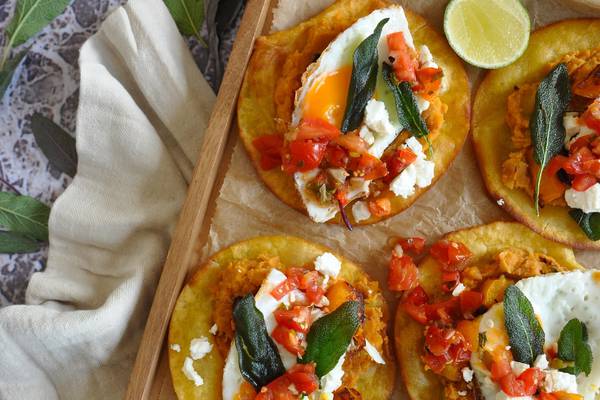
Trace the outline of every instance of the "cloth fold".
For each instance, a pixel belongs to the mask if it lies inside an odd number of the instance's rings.
[[[50,251],[46,270],[33,276],[27,291],[27,305],[0,308],[0,399],[118,399],[124,393],[158,277],[170,243],[171,234],[184,198],[200,144],[214,101],[214,95],[196,66],[168,11],[161,0],[132,0],[109,16],[98,33],[85,43],[80,54],[81,84],[77,123],[78,172],[72,183],[53,206],[50,218]]]

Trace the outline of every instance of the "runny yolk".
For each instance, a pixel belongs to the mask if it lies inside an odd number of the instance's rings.
[[[346,106],[346,103],[352,68],[351,66],[347,66],[318,78],[313,84],[306,95],[304,100],[303,111],[303,118],[318,118],[327,121],[340,129]]]

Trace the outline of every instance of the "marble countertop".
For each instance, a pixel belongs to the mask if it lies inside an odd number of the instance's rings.
[[[70,183],[71,178],[52,168],[45,157],[37,147],[29,126],[29,118],[35,112],[39,112],[52,119],[74,136],[76,128],[76,115],[79,91],[79,78],[78,57],[80,48],[87,38],[94,34],[108,14],[127,0],[73,0],[64,12],[34,38],[21,47],[31,48],[16,72],[12,82],[0,104],[0,176],[23,194],[31,195],[50,206]],[[25,299],[25,290],[32,274],[45,268],[47,256],[47,246],[35,253],[16,255],[0,254],[0,306],[23,303]],[[215,57],[194,38],[186,38],[196,63],[214,89],[214,65]],[[10,20],[17,0],[0,0],[0,44],[5,41],[4,28]],[[230,50],[239,19],[225,34],[218,57],[225,63]],[[7,191],[10,189],[0,183],[0,190]]]

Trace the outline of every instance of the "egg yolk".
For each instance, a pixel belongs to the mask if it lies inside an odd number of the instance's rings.
[[[317,118],[327,121],[340,129],[345,110],[352,69],[350,65],[318,78],[309,90],[305,98],[303,108],[303,118]]]

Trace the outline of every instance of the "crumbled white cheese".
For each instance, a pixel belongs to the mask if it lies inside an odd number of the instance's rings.
[[[352,209],[352,213],[355,221],[358,222],[369,219],[371,216],[371,214],[367,204],[365,201],[358,201],[353,204]]]
[[[510,365],[513,372],[516,376],[518,376],[526,370],[530,368],[530,366],[531,365],[516,361],[511,361]]]
[[[171,344],[170,347],[170,349],[178,353],[181,351],[181,346],[178,344]]]
[[[423,188],[430,185],[434,177],[435,163],[427,160],[420,142],[413,136],[406,140],[403,146],[410,149],[417,156],[416,160],[402,171],[398,176],[394,178],[390,184],[390,189],[397,196],[406,198],[415,193],[415,187]]]
[[[373,360],[374,361],[379,364],[385,364],[385,360],[383,358],[377,350],[369,341],[365,339],[365,346],[364,348],[365,350]]]
[[[424,154],[422,145],[419,141],[418,139],[413,136],[410,136],[404,143],[404,145],[412,151],[417,157],[418,158],[425,158],[425,154]]]
[[[364,125],[360,128],[359,133],[359,137],[360,137],[367,142],[367,144],[371,145],[375,142],[375,138],[373,134],[369,128],[365,125]]]
[[[463,390],[457,392],[459,396],[466,396],[468,392]]]
[[[502,206],[506,203],[505,202],[503,198],[501,198],[497,200],[497,204],[500,206]]]
[[[538,356],[534,362],[534,367],[539,369],[542,370],[548,369],[549,365],[549,363],[545,354],[540,354],[542,355],[538,355]]]
[[[184,364],[182,368],[182,371],[186,377],[188,379],[193,382],[195,386],[200,386],[204,383],[203,379],[197,372],[194,368],[192,358],[188,357],[185,358]]]
[[[455,296],[455,297],[460,295],[466,288],[466,286],[460,282],[459,282],[452,292],[452,295]]]
[[[316,258],[314,262],[315,269],[324,275],[331,276],[329,277],[336,278],[341,270],[341,262],[332,253],[326,252]]]
[[[464,381],[468,383],[472,381],[473,380],[474,372],[473,370],[467,367],[463,367],[461,371],[462,375]]]
[[[433,56],[430,50],[426,45],[422,45],[419,49],[419,61],[421,68],[439,68],[438,64],[434,62]]]
[[[340,358],[334,368],[321,378],[320,382],[321,386],[321,390],[324,392],[328,392],[332,393],[336,390],[341,386],[344,373],[343,366],[345,359],[345,354],[340,357]]]
[[[577,140],[582,137],[590,135],[596,134],[596,131],[590,128],[584,123],[582,124],[579,118],[579,113],[575,112],[567,112],[563,117],[563,125],[565,129],[565,133],[564,146],[566,149],[570,149],[570,146]]]
[[[374,99],[370,99],[365,108],[365,116],[364,121],[366,125],[370,130],[382,135],[394,134],[396,130],[390,121],[388,112],[384,102]]]
[[[568,393],[577,394],[578,390],[577,381],[575,375],[567,373],[552,369],[552,370],[545,371],[545,374],[543,386],[543,390],[549,393],[563,391]]]
[[[400,244],[396,244],[394,247],[393,251],[397,257],[402,257],[404,253],[404,250]]]
[[[577,191],[571,188],[565,191],[565,200],[569,207],[577,209],[580,209],[586,213],[600,212],[600,183],[596,183],[585,191]]]
[[[430,102],[422,97],[418,95],[415,95],[416,102],[420,113],[422,113],[429,109],[430,105]]]
[[[390,189],[395,195],[400,197],[407,198],[416,192],[414,187],[416,183],[416,169],[412,167],[413,163],[403,170],[399,175],[394,178],[390,184]]]
[[[190,355],[193,360],[197,360],[202,358],[212,351],[213,345],[209,342],[208,338],[201,336],[203,337],[192,339],[190,345]]]
[[[210,328],[209,332],[213,335],[216,335],[218,331],[218,327],[216,323]]]

